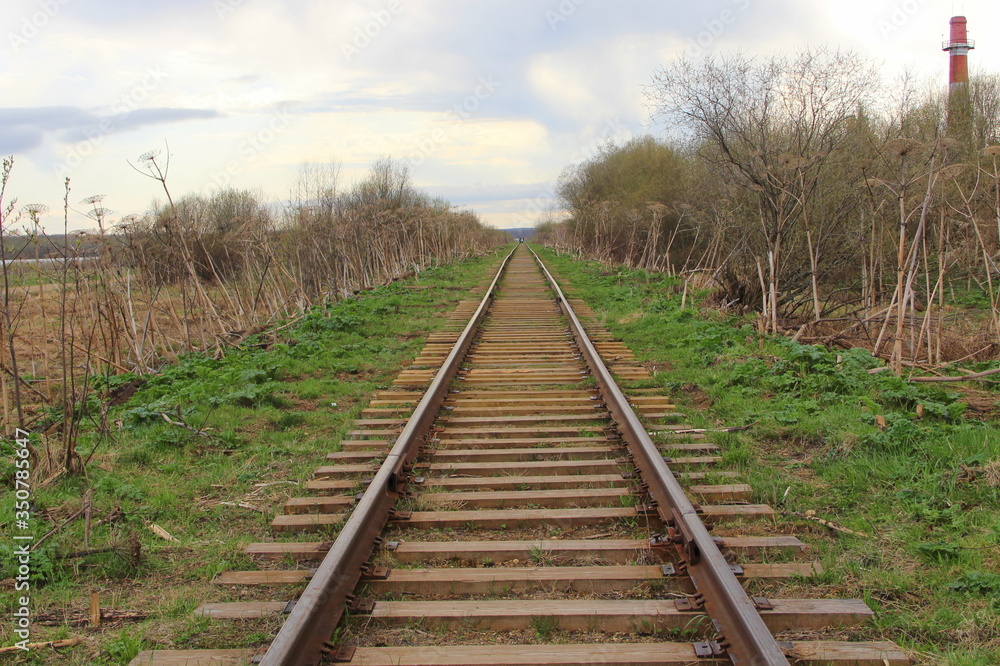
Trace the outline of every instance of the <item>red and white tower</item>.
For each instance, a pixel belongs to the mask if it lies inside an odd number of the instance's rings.
[[[968,57],[969,51],[975,48],[975,43],[968,38],[967,19],[963,16],[956,16],[950,20],[950,40],[944,42],[943,50],[950,53],[950,76],[949,80],[951,92],[955,92],[957,88],[967,86],[969,79]]]

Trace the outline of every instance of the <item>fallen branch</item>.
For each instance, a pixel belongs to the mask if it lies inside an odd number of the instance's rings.
[[[91,549],[64,554],[60,554],[56,556],[59,559],[73,559],[85,557],[98,554],[104,554],[118,551],[122,549],[115,547],[108,547],[110,548]]]
[[[216,503],[216,505],[221,505],[242,508],[259,512],[264,513],[268,513],[268,510],[261,507],[250,504],[246,502],[235,502],[221,501]]]
[[[131,370],[100,355],[87,348],[85,348],[74,342],[70,341],[70,345],[78,350],[111,366],[125,373],[131,372]]]
[[[72,522],[81,516],[89,510],[91,506],[91,502],[87,501],[83,507],[73,514],[62,523],[48,532],[35,542],[30,548],[32,552],[39,547],[52,536],[59,532]]]
[[[84,641],[80,638],[71,638],[62,640],[28,644],[26,647],[28,651],[50,647],[53,648],[62,648],[76,646]],[[8,654],[26,652],[22,648],[15,646],[0,648],[0,654]]]
[[[201,437],[208,438],[212,436],[207,432],[194,427],[182,421],[175,421],[171,419],[169,415],[163,412],[157,412],[168,424],[186,429]]]
[[[842,533],[868,538],[868,535],[855,531],[819,517],[815,515],[815,512],[810,510],[805,513],[795,512],[790,512],[796,516],[808,520],[816,522],[832,530]]]
[[[43,626],[71,626],[78,627],[91,625],[92,621],[91,611],[73,611],[69,613],[50,613],[39,615],[34,618],[34,623]],[[140,621],[148,618],[149,613],[126,611],[121,611],[110,609],[100,609],[100,621],[105,622]]]
[[[823,339],[821,344],[828,345],[858,328],[861,327],[886,313],[890,308],[884,308],[870,315],[864,319],[858,321],[848,328],[833,334]]]
[[[179,539],[178,539],[161,527],[153,523],[149,523],[148,526],[152,532],[161,538],[169,542],[180,543]]]
[[[748,431],[757,423],[755,423],[744,426],[723,428],[717,429],[690,429],[663,431],[670,434],[693,434],[716,433],[730,433]]]
[[[925,383],[948,382],[957,382],[981,379],[985,377],[1000,374],[1000,368],[996,368],[988,371],[961,376],[925,377],[913,377],[908,380],[912,382]]]

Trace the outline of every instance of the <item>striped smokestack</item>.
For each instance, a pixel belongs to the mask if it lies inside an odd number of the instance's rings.
[[[951,93],[955,92],[957,88],[966,86],[969,81],[968,55],[970,50],[975,49],[975,43],[968,38],[967,19],[963,16],[956,16],[950,20],[950,39],[943,44],[943,50],[950,53],[950,76],[949,80]]]

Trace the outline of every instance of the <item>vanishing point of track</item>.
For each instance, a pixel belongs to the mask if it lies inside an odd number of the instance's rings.
[[[784,598],[780,589],[787,580],[818,574],[819,564],[795,560],[805,545],[789,535],[745,536],[748,529],[766,533],[771,507],[748,503],[753,489],[714,467],[721,460],[703,433],[688,430],[663,389],[621,388],[650,378],[627,349],[602,329],[586,305],[569,301],[533,251],[520,244],[504,261],[481,302],[463,302],[443,332],[432,336],[420,357],[371,403],[347,438],[307,486],[313,494],[290,499],[272,525],[276,533],[321,533],[341,526],[336,540],[249,544],[248,552],[264,560],[298,562],[298,568],[223,573],[216,583],[235,586],[266,585],[275,590],[276,601],[206,604],[196,612],[222,620],[287,612],[283,627],[268,648],[253,650],[154,651],[140,654],[132,664],[195,664],[258,663],[273,665],[340,663],[362,666],[608,664],[907,664],[895,644],[823,640],[830,632],[845,632],[871,618],[872,611],[858,599]],[[297,601],[281,590],[307,582]],[[411,628],[406,641],[393,639]]]

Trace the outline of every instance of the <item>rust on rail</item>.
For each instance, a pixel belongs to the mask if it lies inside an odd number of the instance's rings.
[[[789,662],[710,534],[697,512],[645,429],[587,335],[579,319],[556,281],[532,249],[532,254],[556,295],[559,306],[569,320],[574,336],[597,383],[602,396],[621,432],[622,438],[627,444],[664,524],[671,526],[679,553],[686,563],[688,572],[704,602],[705,608],[716,623],[722,636],[720,643],[734,663],[758,666],[785,665]]]
[[[396,440],[389,454],[377,472],[262,660],[263,666],[313,666],[323,659],[330,635],[344,614],[348,601],[364,572],[364,567],[377,543],[405,481],[405,469],[419,453],[419,446],[426,438],[448,391],[449,384],[455,376],[493,300],[496,287],[514,252],[513,250],[503,261],[479,306]]]

